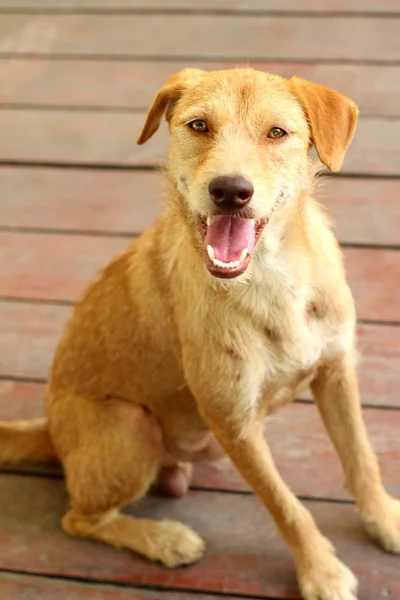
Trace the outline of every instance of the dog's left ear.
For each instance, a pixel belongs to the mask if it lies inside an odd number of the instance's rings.
[[[165,111],[175,103],[181,96],[187,88],[196,83],[204,76],[205,72],[200,69],[190,68],[182,70],[171,77],[160,90],[156,96],[147,114],[145,122],[137,139],[137,144],[143,144],[156,132],[160,125],[162,117]]]
[[[340,171],[346,151],[353,137],[358,117],[359,111],[355,103],[340,93],[330,89],[294,76],[289,82],[293,92],[301,103],[311,129],[311,141],[314,145],[321,161],[332,171]]]

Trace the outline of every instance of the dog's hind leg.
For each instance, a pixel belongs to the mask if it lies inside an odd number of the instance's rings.
[[[170,567],[192,563],[201,557],[204,551],[204,543],[198,535],[182,524],[172,521],[156,521],[139,519],[119,514],[119,508],[131,501],[142,498],[156,479],[162,463],[163,451],[162,432],[155,418],[142,407],[116,400],[108,400],[104,403],[82,401],[74,423],[79,423],[79,433],[70,423],[58,430],[65,439],[55,436],[60,442],[60,453],[65,469],[68,489],[71,497],[71,508],[62,521],[63,529],[70,535],[89,538],[118,547],[129,549]],[[70,447],[66,453],[61,447],[67,442]],[[65,435],[74,442],[72,448]]]

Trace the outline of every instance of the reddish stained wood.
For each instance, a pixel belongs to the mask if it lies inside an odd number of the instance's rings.
[[[59,521],[67,506],[64,484],[60,480],[1,475],[0,480],[0,544],[2,551],[0,558],[0,568],[12,571],[26,570],[31,573],[59,575],[111,583],[159,585],[174,589],[279,598],[298,599],[293,560],[266,512],[255,498],[251,496],[196,492],[178,501],[174,501],[150,497],[134,510],[135,514],[145,517],[178,519],[194,527],[207,540],[208,550],[203,560],[189,568],[170,570],[151,564],[131,554],[88,541],[69,538],[61,530]],[[377,600],[385,597],[389,589],[393,598],[400,597],[400,581],[398,577],[398,558],[384,553],[368,540],[360,525],[354,506],[326,503],[312,502],[308,506],[322,530],[335,544],[342,559],[355,570],[361,581],[360,600]]]
[[[60,234],[56,236],[52,234],[41,234],[21,232],[0,232],[0,296],[19,298],[26,298],[73,301],[77,299],[87,284],[101,268],[115,255],[129,246],[130,240],[124,238]],[[344,252],[349,280],[356,302],[358,317],[364,320],[375,320],[400,321],[400,290],[398,284],[400,277],[400,250],[345,248]],[[57,246],[57,252],[51,250],[55,242]]]
[[[129,246],[130,241],[124,238],[88,236],[49,235],[25,233],[0,233],[0,265],[4,264],[4,271],[0,275],[0,295],[20,298],[24,297],[65,300],[76,300],[80,295],[87,284],[104,265],[114,256]],[[72,271],[74,276],[70,277]],[[56,246],[56,251],[52,250]]]
[[[362,319],[377,321],[385,320],[390,321],[400,321],[400,252],[392,250],[347,248],[344,250],[348,279],[356,299],[357,315]]]
[[[1,199],[0,226],[13,227],[27,227],[64,230],[122,232],[140,233],[151,225],[165,204],[164,179],[153,172],[102,171],[24,168],[10,168],[2,167],[0,171],[0,195]]]
[[[366,17],[362,16],[353,18],[324,16],[310,18],[287,16],[253,16],[241,15],[240,20],[234,15],[206,15],[154,14],[118,15],[114,14],[80,15],[73,14],[7,15],[0,15],[0,30],[2,34],[0,53],[15,54],[37,53],[56,56],[91,55],[122,57],[177,57],[215,59],[291,60],[294,56],[299,60],[349,60],[394,62],[400,60],[400,47],[398,43],[400,27],[397,19]]]
[[[340,242],[364,244],[389,245],[400,245],[400,180],[369,180],[342,178],[326,178],[317,189],[316,197],[328,210],[335,225],[335,232]]]
[[[0,375],[34,378],[47,378],[55,348],[72,308],[62,306],[30,304],[19,304],[11,302],[0,302]]]
[[[53,106],[127,108],[144,109],[150,105],[157,91],[172,74],[188,66],[187,61],[159,62],[139,61],[132,62],[75,60],[7,59],[0,64],[0,72],[7,80],[7,85],[0,88],[0,103],[7,104]],[[349,64],[345,65],[305,63],[258,63],[250,60],[249,66],[286,77],[297,75],[338,90],[350,97],[358,104],[362,116],[400,116],[398,93],[400,85],[400,68],[397,64],[384,66]],[[189,66],[211,70],[238,66],[237,61],[212,62],[194,61]],[[113,80],[113,86],[108,83]]]
[[[0,128],[2,132],[0,139],[0,160],[44,162],[56,163],[68,163],[152,166],[164,163],[168,147],[167,130],[164,122],[159,133],[148,142],[138,147],[135,141],[144,119],[144,111],[129,115],[122,113],[113,113],[27,110],[5,109],[0,111]],[[379,174],[398,175],[400,160],[400,119],[388,120],[381,118],[360,118],[356,134],[344,162],[342,173]]]
[[[399,393],[399,387],[400,379],[399,375],[400,347],[400,331],[398,327],[386,326],[382,327],[364,324],[358,326],[357,331],[361,362],[359,368],[362,398],[366,404],[400,406]]]
[[[21,574],[0,573],[0,593],[5,600],[122,600],[219,600],[216,596],[180,593],[178,595],[174,592],[152,591],[141,589],[115,587],[109,584],[101,585],[94,583],[78,583],[61,579],[32,576]],[[231,597],[224,596],[225,600],[235,600]]]
[[[3,130],[3,134],[0,138],[0,160],[31,161],[36,162],[98,164],[153,166],[165,160],[168,144],[165,125],[163,123],[160,134],[141,147],[136,144],[136,139],[144,119],[144,112],[139,114],[78,112],[58,111],[40,111],[2,110],[0,114],[0,126]]]
[[[269,11],[286,13],[295,12],[334,12],[363,13],[367,12],[386,13],[399,13],[399,6],[397,0],[383,0],[378,3],[374,0],[324,0],[317,2],[313,0],[287,0],[284,4],[278,0],[269,0],[267,7],[264,0],[249,0],[241,3],[236,0],[219,0],[217,5],[214,0],[192,0],[189,6],[185,0],[169,0],[167,4],[164,0],[118,0],[111,3],[110,0],[0,0],[0,8],[28,10],[46,10],[58,11],[78,9],[88,11],[106,10],[108,12],[116,12],[126,10],[150,10],[166,12],[183,10],[188,11],[222,11],[227,10],[239,13],[246,12],[256,12],[265,13]]]
[[[294,404],[266,420],[265,428],[266,436],[270,445],[279,471],[287,483],[296,494],[312,498],[327,498],[344,499],[349,497],[343,487],[339,463],[314,405],[308,404]],[[364,409],[364,416],[368,429],[370,438],[381,464],[384,483],[393,495],[400,496],[400,471],[398,467],[400,452],[398,445],[398,433],[400,426],[400,411],[390,411],[374,409]],[[7,420],[35,418],[44,414],[44,385],[20,382],[0,381],[0,420]],[[204,489],[232,490],[250,490],[228,458],[216,463],[205,463],[196,465],[193,486]],[[42,472],[43,468],[22,466],[18,470],[32,472]]]
[[[44,408],[45,384],[7,380],[0,380],[0,420],[22,420],[38,418],[44,416]]]
[[[122,232],[139,233],[152,224],[164,206],[166,198],[164,180],[160,175],[152,172],[125,172],[24,168],[13,168],[1,167],[0,172],[0,195],[1,199],[0,226],[42,228],[65,230]],[[316,196],[327,208],[335,224],[335,232],[341,242],[373,244],[400,244],[400,180],[335,178],[328,178],[318,183]]]

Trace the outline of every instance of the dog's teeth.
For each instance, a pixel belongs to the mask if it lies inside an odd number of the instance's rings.
[[[208,216],[206,221],[207,223],[207,225],[208,227],[211,223],[211,218],[212,217]]]
[[[215,256],[213,248],[211,245],[207,245],[207,253],[211,261],[214,262],[215,258]]]
[[[244,261],[247,256],[248,252],[248,249],[246,248],[244,248],[241,253],[239,260],[240,263]]]
[[[228,262],[227,263],[215,258],[212,261],[214,265],[221,268],[230,269],[236,268],[240,266],[240,262],[239,260]]]

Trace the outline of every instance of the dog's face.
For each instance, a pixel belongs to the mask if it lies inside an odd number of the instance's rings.
[[[280,222],[291,209],[294,201],[309,183],[309,147],[314,144],[322,162],[333,170],[338,170],[354,132],[358,111],[352,102],[336,92],[297,78],[289,80],[249,69],[237,69],[209,72],[193,69],[187,69],[173,76],[158,94],[149,112],[137,143],[144,143],[157,129],[163,114],[166,110],[170,133],[169,171],[178,189],[185,200],[203,241],[206,266],[213,276],[227,278],[237,277],[245,272],[260,240],[268,234],[268,228]]]

